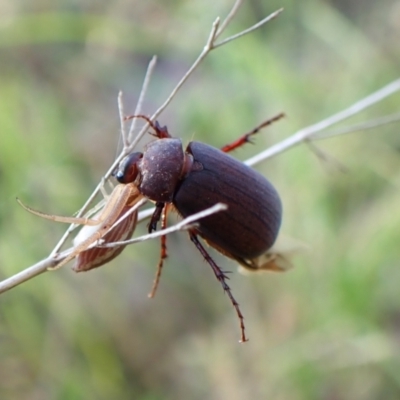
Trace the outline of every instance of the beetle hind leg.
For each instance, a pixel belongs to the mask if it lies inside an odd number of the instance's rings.
[[[189,235],[191,240],[207,262],[211,267],[216,277],[221,284],[224,290],[227,294],[231,301],[231,302],[235,309],[238,317],[241,331],[241,338],[240,342],[245,342],[249,339],[246,338],[245,332],[244,317],[239,307],[239,304],[233,296],[230,288],[226,281],[229,277],[227,275],[215,262],[200,242],[196,233],[194,230],[189,230]]]

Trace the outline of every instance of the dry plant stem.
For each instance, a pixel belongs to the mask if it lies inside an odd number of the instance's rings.
[[[187,230],[193,228],[193,223],[201,219],[210,215],[227,209],[226,204],[218,203],[213,206],[209,208],[198,213],[192,215],[184,219],[172,226],[165,229],[153,232],[150,234],[143,235],[143,236],[125,241],[116,242],[102,245],[101,247],[113,247],[123,245],[136,243],[148,240],[157,238],[161,236],[170,234],[170,233],[183,230]]]
[[[400,121],[400,113],[397,113],[385,116],[349,126],[328,131],[323,133],[319,135],[315,135],[312,140],[319,140],[333,137],[355,132],[365,130],[374,129],[374,128],[386,125]]]
[[[72,252],[74,251],[74,247],[64,251],[55,257],[54,256],[50,256],[22,271],[0,282],[0,294],[5,292],[10,289],[49,270],[53,269]],[[155,238],[177,231],[189,229],[193,227],[193,223],[199,219],[203,218],[212,214],[227,209],[226,205],[219,203],[208,209],[193,215],[181,221],[177,224],[166,229],[154,232],[151,234],[142,236],[126,243],[132,243],[139,242]],[[118,244],[116,243],[106,245],[103,247],[111,247]],[[89,248],[97,245],[97,243],[93,243]]]
[[[57,263],[56,258],[50,257],[46,258],[24,270],[0,282],[0,293],[3,293],[19,285],[24,282],[29,280],[45,272],[50,268],[54,267]]]
[[[286,139],[272,146],[264,151],[244,162],[247,166],[252,166],[280,153],[306,140],[306,139],[313,140],[317,134],[333,125],[359,113],[369,107],[381,101],[385,98],[399,91],[400,89],[400,79],[397,79],[389,84],[340,112],[329,117],[315,124],[302,129],[297,132]]]
[[[216,37],[220,36],[220,35],[226,28],[235,16],[238,11],[240,7],[243,3],[243,0],[236,0],[231,10],[228,14],[224,20],[220,25],[220,27],[216,35]]]
[[[256,30],[271,20],[277,17],[283,10],[283,8],[281,8],[251,27],[237,34],[231,36],[218,43],[214,44],[213,49],[217,48],[241,37]]]
[[[151,120],[155,120],[165,109],[168,106],[179,90],[187,80],[202,61],[208,54],[212,49],[212,44],[216,34],[219,24],[219,18],[217,18],[214,23],[206,45],[201,53],[193,64],[181,79],[172,91],[168,98],[166,100],[157,110],[150,118]],[[138,136],[141,137],[143,131],[147,130],[148,124],[146,124]],[[132,143],[131,148],[136,144],[136,140]]]
[[[83,215],[94,200],[98,193],[104,186],[103,182],[107,180],[123,158],[127,154],[128,150],[125,144],[127,140],[127,135],[125,129],[125,124],[126,122],[124,117],[123,96],[121,91],[118,97],[118,106],[122,136],[124,145],[124,149],[111,166],[93,192],[77,214],[77,218]],[[140,111],[143,101],[143,99],[147,90],[150,78],[156,63],[156,57],[153,57],[149,64],[139,97],[139,100],[135,112]],[[55,257],[71,233],[76,227],[75,225],[71,225],[66,231],[50,254],[51,257]],[[133,130],[135,121],[133,121],[129,132],[129,135]],[[143,133],[146,131],[143,128]]]
[[[153,56],[148,66],[139,97],[135,110],[134,115],[141,114],[143,102],[148,89],[149,84],[157,61],[157,57]],[[137,123],[137,119],[133,118],[131,124],[128,136],[128,146],[126,149],[130,148],[134,148],[140,139],[146,131],[147,127],[141,130],[141,134],[137,135],[134,141],[133,140],[134,131]]]
[[[122,138],[123,148],[124,148],[128,147],[129,143],[128,142],[128,137],[126,133],[125,127],[124,116],[125,116],[123,98],[123,92],[119,90],[118,97],[118,108],[120,121],[121,135],[120,137]]]

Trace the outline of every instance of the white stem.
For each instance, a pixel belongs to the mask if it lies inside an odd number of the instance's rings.
[[[292,147],[302,142],[307,139],[312,139],[314,135],[326,129],[331,126],[352,116],[381,101],[385,98],[395,93],[400,90],[400,79],[397,79],[389,84],[345,109],[317,123],[302,129],[298,131],[286,139],[274,145],[246,161],[245,164],[251,166],[255,165]]]
[[[157,57],[154,55],[149,63],[143,83],[142,87],[134,114],[135,115],[141,114],[141,112],[145,96],[146,95],[151,78],[157,62]],[[134,131],[136,126],[137,120],[136,118],[133,118],[130,128],[128,138],[129,147],[134,148],[142,136],[145,134],[146,130],[142,128],[141,134],[137,135],[134,141],[132,143]]]
[[[172,226],[162,230],[154,232],[150,234],[144,235],[140,237],[124,241],[116,242],[105,244],[99,247],[115,247],[117,246],[131,244],[148,240],[163,236],[176,231],[185,230],[189,229],[193,227],[193,223],[201,219],[218,212],[222,211],[227,210],[228,206],[222,203],[218,203],[213,206],[207,209],[200,212],[194,214],[184,219]]]
[[[283,8],[280,9],[271,14],[267,17],[251,27],[243,31],[229,37],[218,43],[214,44],[214,48],[216,48],[226,44],[243,36],[254,31],[262,26],[271,20],[277,17],[283,10]]]

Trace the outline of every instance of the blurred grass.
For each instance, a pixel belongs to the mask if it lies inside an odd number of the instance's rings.
[[[316,144],[346,168],[345,173],[332,162],[322,162],[305,146],[295,148],[257,168],[272,180],[281,194],[285,209],[283,231],[310,244],[312,251],[296,260],[296,268],[286,275],[267,275],[254,279],[232,274],[231,285],[245,315],[249,343],[237,345],[239,334],[234,312],[211,272],[183,233],[169,237],[169,257],[156,298],[152,301],[147,299],[158,257],[159,242],[149,242],[128,248],[113,264],[87,274],[74,274],[67,268],[39,277],[0,296],[0,399],[205,399],[396,399],[400,397],[399,351],[400,325],[399,270],[400,246],[399,170],[400,166],[398,124],[322,141]],[[147,114],[155,110],[198,54],[217,15],[224,16],[232,2],[130,1],[51,3],[43,0],[33,3],[0,1],[0,189],[0,277],[6,278],[46,256],[65,227],[30,216],[15,204],[16,195],[40,210],[68,215],[78,210],[116,154],[119,125],[115,99],[119,89],[125,92],[126,110],[133,110],[148,60],[156,53],[160,58],[144,107]],[[262,29],[213,52],[159,119],[187,143],[194,137],[219,147],[279,111],[287,112],[287,118],[256,138],[256,144],[236,151],[235,155],[242,160],[299,129],[334,113],[398,77],[399,61],[398,47],[400,7],[396,1],[367,2],[318,0],[267,2],[247,1],[228,31],[232,34],[247,27],[283,5],[285,13]],[[353,119],[354,123],[398,111],[398,94]],[[235,269],[235,264],[213,252],[221,267]]]

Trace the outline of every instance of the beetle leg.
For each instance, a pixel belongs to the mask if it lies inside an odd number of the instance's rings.
[[[159,282],[160,280],[162,269],[164,261],[167,257],[166,235],[162,235],[164,236],[161,236],[161,250],[159,262],[157,266],[157,270],[151,291],[148,296],[149,298],[153,298],[158,287]],[[166,229],[167,225],[167,218],[168,206],[166,205],[163,210],[161,218],[161,229]]]
[[[240,310],[238,303],[233,296],[230,288],[226,281],[229,277],[226,274],[215,262],[200,242],[195,230],[189,230],[189,235],[191,240],[200,252],[211,267],[216,277],[221,284],[224,290],[227,294],[231,301],[231,302],[235,309],[239,320],[241,332],[241,338],[240,342],[245,342],[248,340],[245,335],[245,330],[244,319],[243,315]]]
[[[281,113],[265,121],[259,125],[249,132],[243,135],[238,139],[231,143],[226,145],[221,148],[222,151],[227,153],[247,143],[251,142],[250,137],[257,133],[263,128],[270,125],[275,122],[284,117],[284,113]]]
[[[166,126],[161,127],[158,121],[153,122],[150,118],[145,115],[141,114],[136,114],[138,115],[130,115],[125,117],[124,120],[128,120],[136,118],[140,118],[145,120],[153,129],[156,132],[150,134],[160,139],[165,138],[171,138],[171,135],[170,135]]]
[[[151,219],[148,226],[148,232],[151,233],[157,229],[157,224],[159,221],[162,215],[164,207],[165,207],[165,203],[161,202],[157,202],[156,205],[154,212],[151,217]]]

